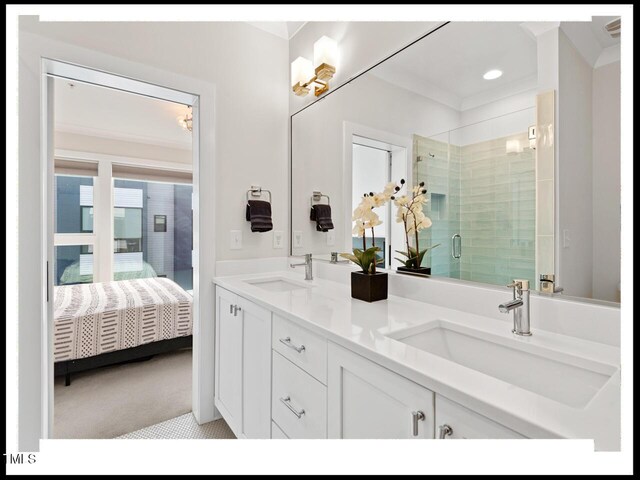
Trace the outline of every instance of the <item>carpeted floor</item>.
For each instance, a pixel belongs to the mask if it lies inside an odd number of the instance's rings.
[[[56,377],[54,395],[54,438],[100,439],[113,438],[148,427],[191,412],[192,406],[192,351],[188,349],[155,356],[148,361],[101,368],[73,375],[70,387],[64,387],[64,377]]]

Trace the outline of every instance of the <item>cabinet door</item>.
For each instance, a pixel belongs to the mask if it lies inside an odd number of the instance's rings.
[[[436,394],[436,438],[449,439],[510,439],[527,438],[522,435],[490,419],[456,403],[451,401],[444,397]]]
[[[271,437],[271,312],[244,299],[240,298],[238,304],[241,309],[238,314],[242,314],[242,413],[242,433],[245,438],[260,438],[267,439]]]
[[[434,438],[434,393],[395,373],[329,341],[328,357],[328,438],[385,439]]]
[[[216,286],[216,360],[215,403],[229,426],[236,436],[240,436],[242,429],[242,335],[243,331],[242,318],[235,309],[238,297],[230,292]]]

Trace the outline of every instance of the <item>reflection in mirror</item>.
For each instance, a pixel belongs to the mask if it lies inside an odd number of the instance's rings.
[[[498,117],[483,121],[428,138],[414,135],[414,175],[418,182],[424,181],[430,198],[425,211],[432,221],[432,227],[421,232],[421,243],[428,245],[440,244],[427,259],[432,275],[443,276],[505,286],[515,278],[528,280],[531,285],[535,285],[535,200],[536,188],[535,165],[535,144],[528,139],[528,127],[535,124],[535,108],[526,108]]]
[[[431,247],[421,265],[432,269],[430,275],[503,286],[515,279],[525,279],[542,292],[619,302],[620,262],[620,38],[611,38],[603,27],[613,17],[594,17],[592,22],[564,22],[554,26],[533,22],[450,22],[292,116],[292,254],[313,253],[314,258],[330,260],[331,252],[348,252],[354,247],[350,215],[364,192],[381,192],[387,182],[405,178],[409,186],[425,182],[428,199],[425,210],[433,225],[419,233],[420,248]],[[403,225],[396,223],[396,206],[377,209],[383,223],[374,231],[384,267],[397,269],[394,250],[406,250]],[[309,198],[315,190],[330,195],[333,229],[322,233],[309,218]],[[579,39],[591,37],[590,50]]]

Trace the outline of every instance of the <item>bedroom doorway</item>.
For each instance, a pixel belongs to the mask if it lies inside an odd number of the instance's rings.
[[[46,60],[43,81],[46,101],[45,129],[48,148],[44,160],[47,173],[47,257],[48,268],[45,337],[43,341],[47,391],[44,438],[113,438],[188,413],[198,401],[191,393],[199,391],[198,324],[198,252],[199,96],[65,63]]]

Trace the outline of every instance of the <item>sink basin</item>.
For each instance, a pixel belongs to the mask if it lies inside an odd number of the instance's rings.
[[[298,283],[289,279],[279,278],[261,278],[263,279],[245,280],[245,282],[268,291],[277,292],[284,292],[303,289],[307,289],[312,287],[312,285],[307,285],[303,283]]]
[[[576,408],[584,408],[617,370],[616,366],[601,363],[512,339],[502,337],[442,320],[392,333],[388,337],[519,387]]]

